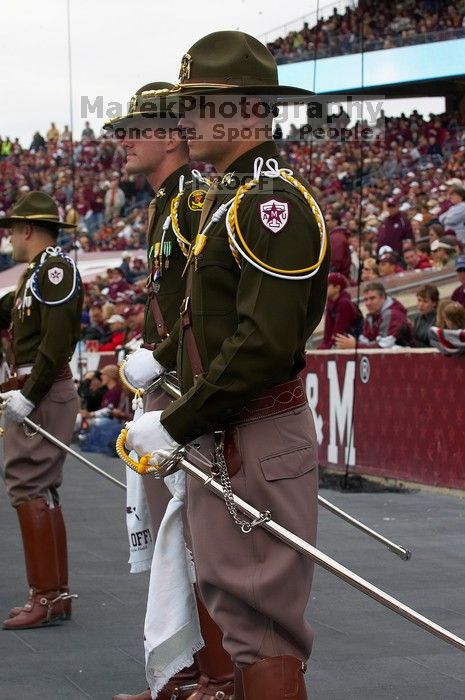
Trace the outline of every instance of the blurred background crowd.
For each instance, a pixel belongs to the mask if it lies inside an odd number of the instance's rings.
[[[305,22],[300,30],[288,32],[285,36],[279,36],[266,44],[275,57],[278,63],[292,62],[372,50],[388,49],[393,47],[458,38],[465,35],[465,1],[459,0],[453,3],[447,0],[400,0],[388,3],[380,3],[375,0],[360,0],[356,7],[347,6],[341,13],[336,7],[330,17],[319,19],[312,27],[310,22]]]

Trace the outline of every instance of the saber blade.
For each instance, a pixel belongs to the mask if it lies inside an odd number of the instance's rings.
[[[259,526],[263,528],[292,548],[302,554],[312,559],[315,563],[387,608],[416,625],[446,642],[465,652],[465,640],[459,637],[416,611],[356,574],[299,537],[272,520],[264,520],[260,512],[236,495],[233,495],[234,501],[238,509],[253,520],[259,522]],[[195,478],[219,497],[223,498],[223,490],[222,486],[199,468],[183,457],[178,464],[186,473]]]

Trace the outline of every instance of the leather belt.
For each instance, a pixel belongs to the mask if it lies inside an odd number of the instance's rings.
[[[229,419],[228,424],[233,425],[249,422],[278,415],[297,408],[304,406],[307,402],[304,386],[301,377],[273,386],[260,395],[252,399],[237,413]]]
[[[68,379],[72,379],[73,375],[70,367],[68,363],[65,365],[59,370],[55,379],[55,381],[60,381]]]

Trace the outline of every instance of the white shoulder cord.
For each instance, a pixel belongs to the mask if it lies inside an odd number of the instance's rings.
[[[250,257],[239,245],[237,241],[229,219],[230,210],[234,206],[235,198],[229,201],[227,205],[226,226],[229,240],[232,244],[239,255],[241,256],[257,269],[264,273],[277,278],[296,281],[308,279],[316,275],[319,270],[319,266],[311,272],[303,275],[297,275],[283,274],[266,269]],[[254,164],[254,173],[253,177],[254,181],[258,181],[261,175],[272,178],[279,178],[286,182],[289,182],[284,175],[293,176],[293,171],[289,169],[279,169],[276,159],[267,159],[266,164],[267,170],[263,170],[264,160],[260,157],[256,157]],[[323,225],[321,232],[320,249],[319,258],[320,258],[327,239],[326,227]],[[312,202],[324,222],[321,210],[316,201],[312,197]]]
[[[72,298],[78,290],[80,285],[77,268],[74,262],[70,257],[63,254],[59,246],[50,246],[42,253],[39,264],[29,279],[27,285],[29,287],[32,294],[40,303],[44,303],[48,306],[56,306],[64,304]],[[73,278],[71,290],[63,299],[56,301],[45,301],[40,293],[38,285],[38,274],[47,258],[51,256],[60,257],[67,261],[71,266],[73,270]]]

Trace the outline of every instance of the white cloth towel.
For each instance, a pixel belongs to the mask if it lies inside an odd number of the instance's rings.
[[[179,471],[165,478],[165,483],[173,495],[168,505],[156,540],[151,572],[145,626],[146,677],[152,694],[152,698],[156,698],[158,694],[172,676],[193,663],[193,655],[205,645],[201,635],[193,584],[195,580],[194,566],[191,555],[185,544],[183,526],[182,510],[185,496],[186,483],[185,472]]]
[[[138,573],[150,570],[154,549],[153,533],[151,526],[150,514],[143,484],[143,477],[129,467],[126,467],[126,476],[127,491],[126,496],[126,520],[129,543],[129,564],[131,573]],[[143,414],[142,399],[134,399],[133,405],[134,411],[134,422]],[[131,457],[136,460],[138,455],[131,451]]]

